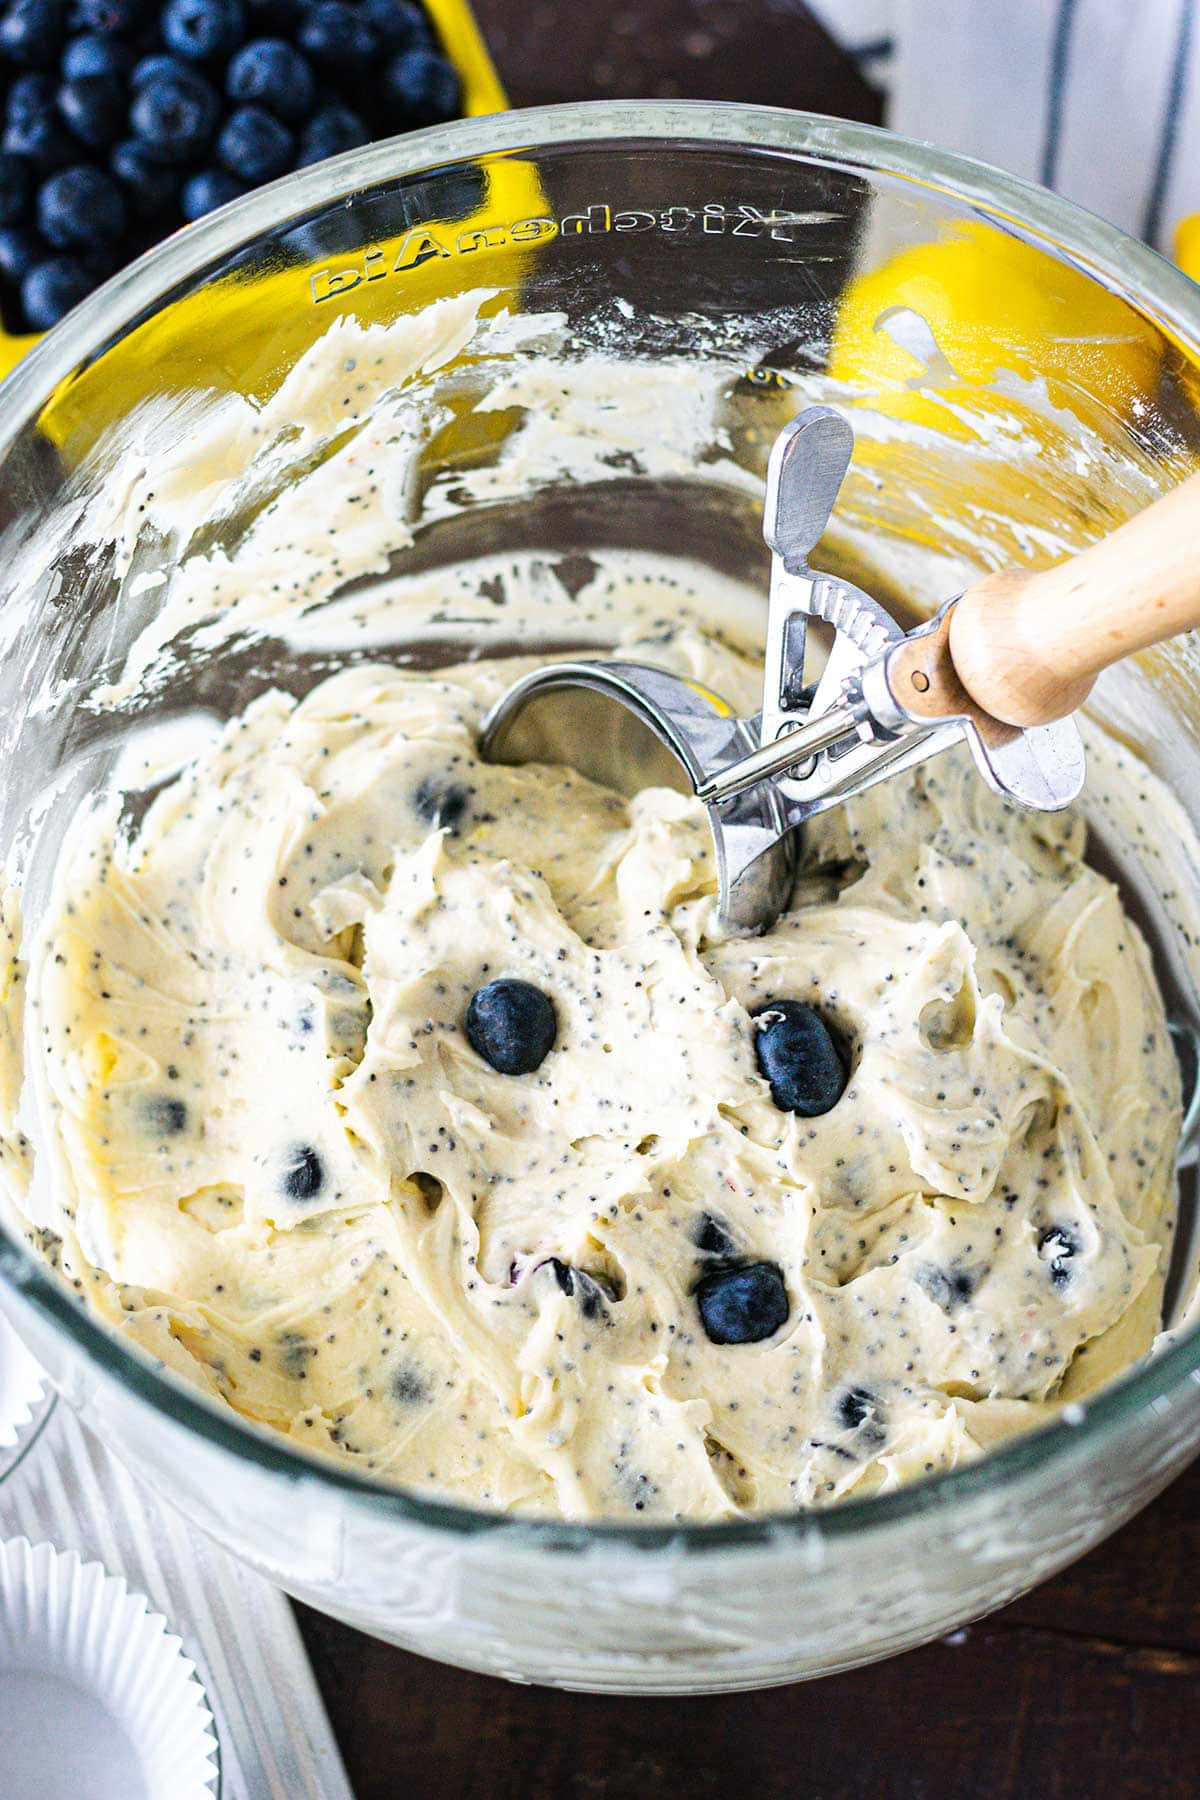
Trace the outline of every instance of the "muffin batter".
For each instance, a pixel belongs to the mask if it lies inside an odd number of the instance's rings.
[[[663,789],[627,801],[564,768],[483,766],[474,751],[482,709],[525,664],[512,659],[422,674],[376,665],[342,671],[297,702],[280,692],[258,699],[132,823],[114,806],[79,831],[31,959],[30,1065],[56,1121],[54,1255],[121,1330],[245,1414],[366,1474],[495,1508],[566,1515],[698,1519],[830,1503],[956,1464],[1040,1418],[1148,1349],[1156,1327],[1172,1208],[1180,1081],[1148,955],[1113,886],[1084,864],[1081,821],[1005,810],[954,752],[813,822],[792,910],[763,938],[733,939],[718,927],[710,834],[701,806]],[[760,1041],[781,999],[813,1005],[844,1060],[845,1093],[816,1117],[781,1110],[762,1071]],[[465,1031],[472,996],[497,979],[526,982],[553,1006],[554,1045],[530,1072],[501,1073]],[[754,668],[715,634],[675,621],[641,655],[698,674],[737,704],[754,689]],[[737,1309],[758,1304],[769,1335],[739,1335]]]

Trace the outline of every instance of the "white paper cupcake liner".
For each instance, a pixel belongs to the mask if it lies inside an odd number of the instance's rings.
[[[32,1428],[41,1422],[53,1402],[44,1373],[5,1318],[0,1314],[0,1480],[15,1459],[13,1453],[23,1449]]]
[[[76,1554],[19,1538],[0,1545],[0,1796],[35,1795],[41,1800],[213,1800],[219,1791],[218,1748],[211,1714],[197,1672],[161,1614],[149,1612],[147,1600],[95,1562],[84,1564]]]

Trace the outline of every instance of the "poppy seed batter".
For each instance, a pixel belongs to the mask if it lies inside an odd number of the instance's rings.
[[[362,666],[327,679],[300,702],[273,692],[254,702],[124,833],[114,807],[79,832],[31,958],[31,1063],[53,1115],[63,1261],[119,1328],[247,1416],[371,1475],[480,1505],[573,1517],[707,1518],[820,1504],[885,1488],[976,1455],[1145,1352],[1154,1334],[1173,1209],[1179,1077],[1147,951],[1112,885],[1084,864],[1081,821],[1005,810],[957,752],[874,789],[809,825],[793,908],[763,938],[729,938],[718,925],[710,832],[699,804],[657,788],[628,801],[563,768],[485,766],[474,749],[481,712],[519,666],[496,660],[425,674]],[[668,639],[647,659],[679,661],[731,696],[748,680],[744,661],[717,638]],[[824,1058],[816,1098],[784,1055],[793,1040]]]

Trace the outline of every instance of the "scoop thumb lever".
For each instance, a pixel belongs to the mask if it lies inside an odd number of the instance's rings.
[[[1084,702],[1097,675],[1119,659],[1200,625],[1200,474],[1195,474],[1102,540],[1050,569],[1034,572],[1006,571],[986,576],[960,598],[949,616],[949,650],[956,674],[975,705],[995,719],[1020,728],[1042,725],[1064,718]]]

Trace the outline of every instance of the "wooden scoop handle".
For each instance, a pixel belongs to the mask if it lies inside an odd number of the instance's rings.
[[[1048,570],[1031,573],[1012,571],[989,575],[966,592],[950,614],[950,650],[956,672],[973,700],[996,719],[1023,727],[1050,723],[1074,711],[1086,698],[1098,673],[1121,658],[1200,624],[1200,476],[1192,476],[1100,542]]]

